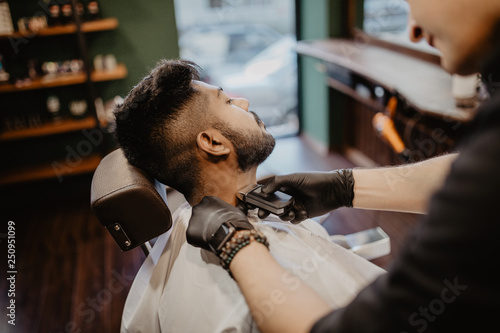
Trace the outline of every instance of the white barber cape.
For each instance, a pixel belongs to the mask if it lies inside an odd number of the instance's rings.
[[[174,223],[169,232],[160,236],[137,274],[127,298],[122,318],[121,332],[133,333],[174,332],[184,333],[193,332],[258,332],[257,326],[252,319],[248,308],[238,286],[228,273],[219,266],[217,258],[206,251],[187,244],[185,234],[191,214],[191,207],[186,203],[175,212],[173,217]],[[352,300],[361,289],[385,271],[355,254],[328,240],[328,233],[320,224],[313,220],[307,220],[297,225],[283,222],[273,215],[262,221],[254,214],[249,214],[250,222],[267,236],[272,256],[290,272],[281,277],[285,287],[294,290],[303,281],[315,290],[334,308],[342,307]],[[259,312],[255,316],[266,316],[274,306],[273,302],[279,302],[279,290],[275,295],[270,295],[270,300],[258,305]]]

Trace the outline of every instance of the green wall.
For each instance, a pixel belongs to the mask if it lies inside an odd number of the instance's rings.
[[[301,77],[300,84],[301,106],[301,131],[305,133],[314,139],[322,143],[329,143],[329,132],[328,119],[328,90],[325,84],[325,74],[317,70],[317,66],[321,65],[319,61],[313,58],[305,56],[300,56],[300,69]],[[303,1],[299,2],[298,10],[299,28],[300,26],[299,36],[300,40],[321,39],[327,38],[329,34],[328,13],[328,0]]]
[[[125,96],[132,87],[153,68],[158,61],[163,58],[175,58],[179,57],[178,39],[176,26],[173,0],[135,1],[101,0],[102,13],[104,17],[116,17],[119,21],[119,26],[117,30],[90,34],[87,36],[90,47],[90,54],[92,59],[97,54],[106,54],[111,53],[116,55],[118,61],[126,64],[128,71],[128,75],[126,79],[111,82],[99,83],[97,89],[105,100],[111,98],[117,94]]]
[[[355,23],[357,28],[362,29],[363,29],[364,11],[364,0],[356,0],[356,18]]]
[[[342,132],[344,97],[340,94],[332,93],[326,84],[327,74],[322,71],[324,65],[322,61],[306,56],[300,56],[300,70],[301,80],[300,84],[301,108],[301,131],[328,148],[339,145],[342,138]],[[344,18],[342,13],[345,5],[341,0],[318,0],[310,1],[302,0],[298,2],[299,40],[325,39],[331,37],[338,37],[344,35],[343,26]]]

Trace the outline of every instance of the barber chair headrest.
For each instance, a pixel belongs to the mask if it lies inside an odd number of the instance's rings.
[[[166,232],[172,226],[172,217],[166,203],[166,187],[148,175],[144,171],[129,164],[122,150],[118,149],[104,157],[97,168],[92,179],[91,194],[91,206],[92,210],[102,224],[106,227],[122,250],[127,251],[140,245]]]

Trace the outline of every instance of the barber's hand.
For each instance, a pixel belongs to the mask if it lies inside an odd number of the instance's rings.
[[[199,247],[212,252],[218,254],[216,250],[223,240],[220,232],[217,232],[224,222],[228,222],[235,227],[236,230],[250,230],[255,228],[249,222],[245,213],[239,209],[231,205],[216,197],[211,196],[204,197],[200,203],[193,207],[192,214],[186,234],[188,243],[194,246]]]
[[[280,217],[281,219],[286,221],[291,220],[292,223],[299,223],[308,218],[320,216],[340,207],[352,207],[352,203],[354,196],[354,179],[352,173],[352,169],[342,169],[329,172],[317,172],[301,173],[279,176],[274,176],[261,190],[266,193],[273,193],[278,190],[282,191],[291,195],[295,198],[295,204],[289,213]]]

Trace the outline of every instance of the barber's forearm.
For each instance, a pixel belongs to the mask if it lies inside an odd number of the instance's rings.
[[[244,296],[254,319],[262,332],[309,332],[316,321],[331,310],[328,304],[313,290],[297,277],[293,276],[292,273],[282,268],[275,260],[263,244],[253,242],[238,252],[230,265],[230,269]]]
[[[425,213],[427,209],[427,205],[431,196],[443,183],[452,163],[459,154],[448,154],[421,162],[402,166],[373,169],[354,169],[353,174],[355,181],[353,207],[357,208],[408,212],[419,213]]]

